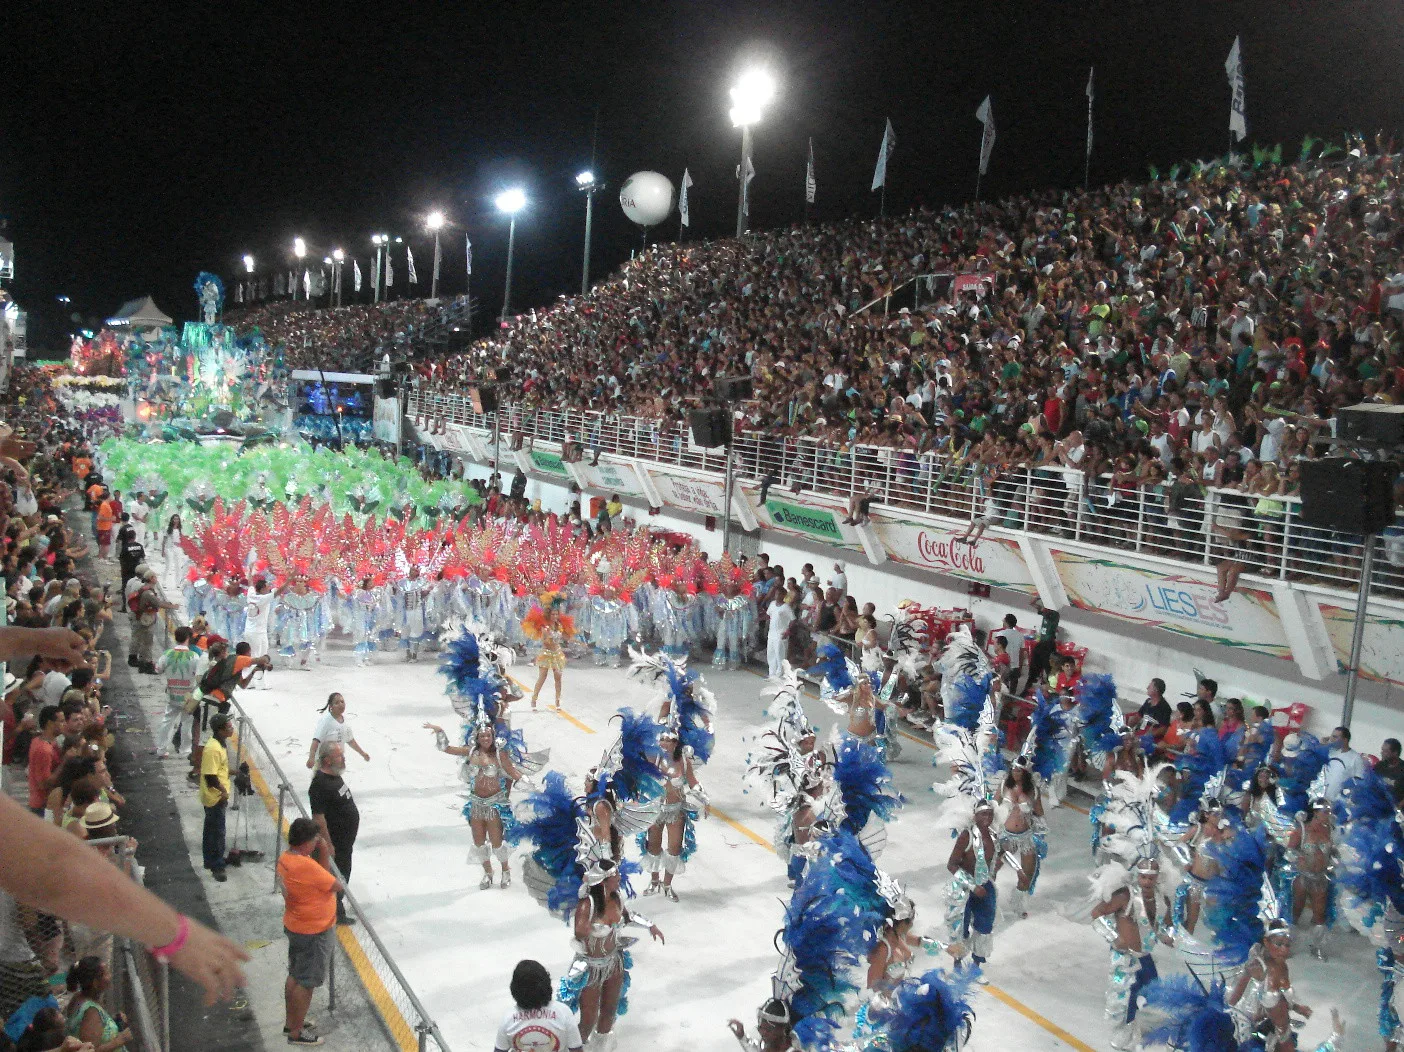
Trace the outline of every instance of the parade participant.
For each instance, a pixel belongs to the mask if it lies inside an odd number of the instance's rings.
[[[686,864],[696,850],[695,823],[699,813],[705,818],[709,813],[708,797],[695,774],[692,749],[682,743],[680,733],[675,725],[667,724],[659,735],[661,759],[659,764],[665,785],[662,807],[657,819],[644,833],[639,834],[639,846],[644,855],[643,870],[652,876],[644,895],[660,894],[672,901],[679,901],[673,886],[675,877],[685,871]]]
[[[1173,906],[1173,920],[1177,928],[1191,934],[1195,932],[1203,905],[1205,888],[1209,880],[1218,875],[1219,869],[1212,846],[1232,836],[1229,822],[1217,801],[1209,801],[1197,810],[1190,820],[1186,831],[1175,840],[1181,859],[1185,863],[1183,878],[1175,894]]]
[[[592,591],[587,600],[584,617],[596,666],[616,668],[620,667],[623,650],[629,639],[639,636],[638,612],[632,604],[624,602],[613,587],[602,586],[597,594]]]
[[[542,650],[535,660],[539,673],[531,697],[531,708],[535,712],[538,696],[549,675],[554,679],[555,707],[560,708],[563,674],[567,660],[564,646],[575,636],[574,619],[565,612],[565,597],[558,592],[547,592],[521,622],[521,627],[528,637],[540,645]]]
[[[322,643],[329,629],[326,597],[320,592],[313,589],[305,577],[295,576],[277,593],[275,622],[280,656],[289,663],[297,657],[299,670],[309,670],[309,660],[320,662]],[[356,653],[359,665],[361,654],[358,648]]]
[[[904,979],[894,990],[887,1007],[876,1015],[874,1034],[859,1041],[859,1052],[958,1052],[965,1047],[972,1033],[975,1015],[968,998],[969,976],[952,976],[938,969],[932,969],[918,977]]]
[[[836,713],[847,718],[846,727],[842,733],[859,741],[876,745],[887,756],[896,759],[895,743],[887,737],[887,719],[888,697],[878,694],[877,675],[863,672],[833,644],[827,644],[819,649],[819,663],[809,670],[809,675],[823,675],[820,698]],[[838,741],[840,733],[836,725],[833,740]]]
[[[1260,942],[1254,946],[1250,957],[1228,994],[1226,1002],[1252,1031],[1263,1023],[1269,1023],[1265,1048],[1279,1052],[1297,1052],[1296,1035],[1292,1028],[1292,1012],[1307,1019],[1313,1014],[1310,1007],[1295,1000],[1288,961],[1292,947],[1291,928],[1284,919],[1274,918],[1268,924]]]
[[[612,719],[619,721],[619,733],[586,779],[586,804],[591,832],[606,853],[601,855],[619,863],[622,859],[624,837],[640,833],[652,826],[659,815],[664,787],[662,771],[658,765],[660,725],[645,715],[623,708]]]
[[[356,739],[351,724],[345,719],[346,701],[340,692],[332,692],[325,705],[319,710],[321,714],[315,727],[306,763],[308,769],[314,769],[319,750],[323,743],[337,743],[354,750],[367,762],[371,758]]]
[[[630,648],[630,677],[653,686],[659,690],[659,723],[674,726],[679,733],[682,745],[689,750],[698,763],[705,764],[710,759],[714,743],[713,720],[717,707],[716,698],[697,672],[686,667],[686,659],[676,660],[663,653],[652,655]]]
[[[948,894],[947,921],[951,931],[953,948],[958,939],[964,946],[964,951],[956,955],[962,959],[968,952],[973,969],[981,970],[991,954],[993,943],[992,933],[996,915],[997,895],[994,876],[997,865],[997,841],[992,831],[994,804],[982,799],[975,804],[972,824],[959,833],[948,860],[947,869],[953,876]],[[983,975],[975,981],[985,983]]]
[[[1287,1045],[1279,1043],[1272,1022],[1265,1019],[1259,1026],[1246,1031],[1238,1025],[1225,999],[1225,988],[1222,983],[1204,984],[1193,976],[1179,976],[1153,982],[1144,992],[1145,1005],[1159,1021],[1143,1037],[1145,1047],[1164,1047],[1189,1052],[1281,1052],[1297,1048],[1295,1035]],[[1345,1025],[1337,1009],[1332,1008],[1332,1036],[1314,1047],[1313,1052],[1344,1052]]]
[[[712,664],[717,668],[738,669],[745,665],[753,646],[757,622],[754,603],[749,594],[743,594],[742,586],[734,580],[727,580],[722,586],[722,593],[716,597],[717,613],[716,646]]]
[[[886,827],[906,801],[894,787],[891,773],[879,747],[845,736],[833,747],[834,760],[830,775],[842,801],[843,813],[840,827],[852,833],[875,860],[880,855],[887,841]]]
[[[248,602],[241,581],[231,578],[223,589],[212,588],[206,603],[205,613],[214,632],[221,637],[234,643],[244,639]]]
[[[373,655],[378,647],[381,627],[384,620],[383,590],[374,586],[371,576],[363,578],[351,597],[347,614],[350,620],[357,666],[371,665]]]
[[[1293,826],[1284,843],[1285,850],[1276,871],[1276,890],[1283,913],[1295,925],[1300,924],[1304,912],[1310,908],[1313,923],[1307,938],[1308,951],[1318,960],[1325,960],[1324,940],[1335,918],[1334,901],[1335,897],[1336,833],[1331,802],[1318,796],[1310,802],[1306,811],[1295,816]]]
[[[433,637],[426,627],[425,609],[428,590],[425,581],[421,579],[418,565],[409,565],[405,577],[392,586],[392,600],[396,623],[400,636],[400,646],[405,652],[407,662],[418,662],[419,651],[424,642]]]
[[[485,890],[494,886],[491,859],[496,856],[501,872],[501,888],[511,885],[510,848],[517,843],[516,823],[507,802],[507,791],[511,783],[524,777],[507,754],[505,738],[496,737],[489,717],[485,713],[465,734],[463,746],[451,746],[447,735],[438,725],[427,723],[423,727],[434,732],[438,751],[464,758],[460,773],[470,792],[470,801],[464,808],[464,815],[470,822],[474,845],[468,855],[468,861],[481,863],[484,871],[479,890]]]
[[[275,598],[265,578],[259,577],[254,581],[253,588],[245,596],[243,640],[249,643],[251,656],[256,659],[270,657],[272,652],[269,639],[269,626]],[[253,683],[259,689],[268,690],[265,671],[261,668],[255,675]]]
[[[1007,859],[1016,870],[1016,887],[1010,896],[1010,908],[1019,918],[1027,917],[1029,904],[1036,885],[1042,858],[1047,854],[1046,825],[1042,800],[1029,762],[1021,755],[1006,774],[996,798],[1002,809],[1003,820],[998,833],[999,858],[996,864],[996,875]]]

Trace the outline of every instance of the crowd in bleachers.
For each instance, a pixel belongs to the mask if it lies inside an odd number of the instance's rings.
[[[394,358],[402,357],[418,337],[442,319],[448,306],[421,299],[401,299],[378,304],[359,304],[327,309],[315,309],[305,301],[278,300],[247,309],[229,311],[227,322],[244,334],[257,327],[271,344],[284,346],[284,361],[289,369],[318,368],[360,372],[373,372],[387,352]]]

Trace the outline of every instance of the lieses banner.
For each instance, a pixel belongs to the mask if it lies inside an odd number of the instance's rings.
[[[634,467],[629,464],[602,461],[595,466],[584,462],[577,465],[578,472],[584,479],[584,489],[607,494],[647,498],[647,492]]]
[[[1362,643],[1359,675],[1367,679],[1404,685],[1404,612],[1383,613],[1372,611],[1367,614]],[[1354,605],[1342,607],[1322,601],[1318,604],[1341,671],[1348,669],[1355,618]]]
[[[1052,548],[1051,554],[1071,604],[1079,609],[1103,613],[1123,620],[1291,661],[1291,650],[1272,593],[1241,585],[1227,600],[1217,603],[1215,580],[1133,566],[1110,560]]]
[[[883,516],[873,518],[874,529],[890,560],[946,575],[1035,595],[1036,589],[1018,542],[985,535],[974,546],[956,542],[965,529]]]

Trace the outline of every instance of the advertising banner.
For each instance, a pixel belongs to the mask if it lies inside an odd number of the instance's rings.
[[[518,451],[516,455],[521,468],[529,474],[541,475],[554,480],[563,479],[573,479],[560,453],[534,448],[530,450]]]
[[[725,491],[722,483],[696,477],[671,474],[649,467],[649,475],[665,504],[708,515],[721,516],[725,510]]]
[[[960,528],[883,516],[873,518],[874,528],[883,547],[892,561],[996,587],[1012,589],[1033,595],[1036,589],[1018,542],[986,535],[973,545],[956,542],[964,531]]]
[[[602,461],[598,464],[591,466],[586,461],[576,465],[578,472],[585,479],[584,488],[607,495],[616,493],[622,496],[647,498],[647,492],[636,470],[631,464]]]
[[[1215,602],[1216,586],[1212,578],[1201,578],[1053,548],[1049,550],[1073,607],[1099,612],[1133,623],[1159,628],[1176,634],[1201,638],[1228,646],[1290,660],[1291,650],[1272,593],[1242,585],[1224,602]]]
[[[1383,613],[1373,609],[1367,616],[1362,643],[1359,676],[1368,679],[1404,685],[1404,613],[1397,612]],[[1348,666],[1355,619],[1354,606],[1344,607],[1322,601],[1319,605],[1340,669],[1345,670]]]

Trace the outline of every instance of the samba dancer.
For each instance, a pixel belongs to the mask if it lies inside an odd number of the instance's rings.
[[[542,651],[534,660],[539,672],[531,697],[531,709],[535,711],[539,694],[549,675],[554,679],[555,707],[560,709],[563,674],[567,661],[565,646],[575,635],[574,619],[564,611],[566,598],[558,592],[546,592],[521,621],[521,628],[527,637],[540,644]]]
[[[447,734],[439,726],[425,722],[424,728],[433,731],[438,751],[463,758],[460,775],[470,791],[470,798],[463,810],[472,830],[473,845],[468,854],[468,863],[479,862],[485,871],[479,886],[482,891],[493,887],[492,857],[497,857],[501,872],[501,888],[511,885],[510,850],[518,841],[516,824],[508,805],[508,788],[524,774],[516,767],[506,749],[507,739],[496,734],[490,717],[484,709],[477,720],[465,734],[463,746],[450,745]]]

